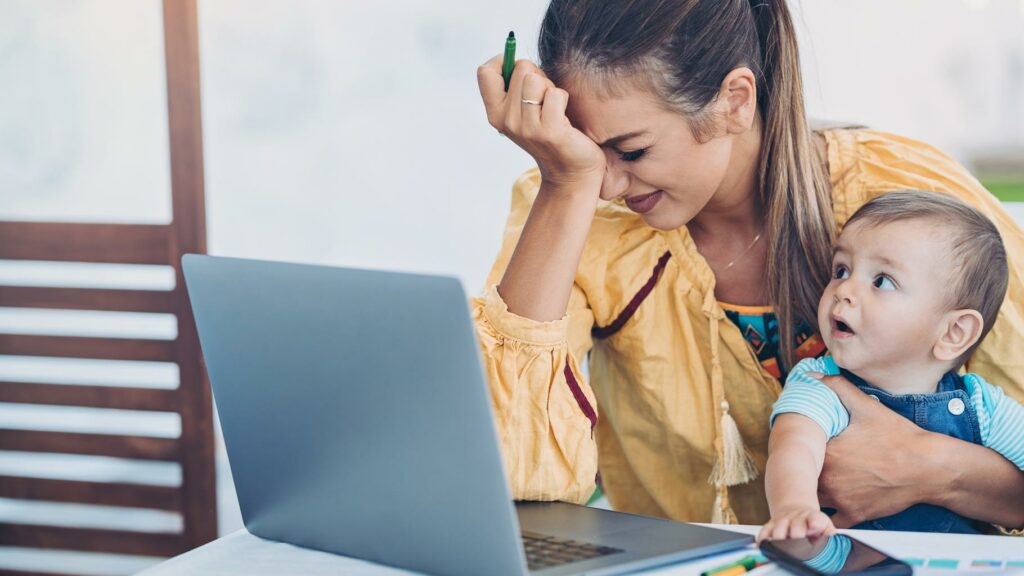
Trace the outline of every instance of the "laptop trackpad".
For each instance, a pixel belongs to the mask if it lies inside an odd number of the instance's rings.
[[[603,535],[638,529],[649,528],[661,522],[669,522],[659,519],[609,511],[561,502],[516,502],[516,508],[521,530],[563,537],[577,537],[582,534]]]

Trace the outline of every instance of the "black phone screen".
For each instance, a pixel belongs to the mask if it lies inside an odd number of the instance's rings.
[[[760,547],[765,556],[793,572],[814,576],[841,574],[869,574],[875,576],[908,576],[912,574],[912,568],[907,564],[846,535],[838,534],[832,536],[809,538],[766,541],[762,542]]]

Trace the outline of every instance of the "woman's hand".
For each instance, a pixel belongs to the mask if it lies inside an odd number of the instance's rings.
[[[918,457],[928,442],[929,433],[867,395],[841,376],[811,375],[826,384],[836,393],[850,414],[850,425],[838,436],[829,441],[818,487],[820,506],[838,510],[831,518],[836,527],[845,528],[870,520],[895,514],[915,504],[929,501],[930,488],[927,468]]]
[[[506,94],[501,72],[502,56],[498,55],[478,68],[478,83],[489,123],[531,155],[537,163],[544,182],[557,189],[572,190],[592,190],[596,199],[605,170],[605,155],[595,142],[570,124],[565,112],[568,104],[569,93],[555,86],[537,66],[528,60],[517,60]],[[579,187],[575,184],[595,182],[596,186]]]

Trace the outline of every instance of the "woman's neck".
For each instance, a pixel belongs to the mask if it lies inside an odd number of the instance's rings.
[[[745,244],[764,230],[765,215],[758,189],[759,165],[761,146],[761,132],[756,122],[755,128],[735,137],[727,175],[710,201],[687,225],[692,235],[701,242],[718,244],[721,239],[734,239],[736,244]]]

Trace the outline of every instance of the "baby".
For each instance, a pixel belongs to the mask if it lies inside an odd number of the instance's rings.
[[[836,242],[831,279],[819,303],[817,323],[831,357],[803,360],[794,367],[773,410],[765,487],[772,518],[759,534],[759,539],[835,533],[831,519],[820,510],[816,492],[827,443],[849,425],[849,414],[831,389],[808,374],[843,375],[861,390],[924,429],[990,447],[1024,470],[1024,407],[976,374],[957,374],[992,326],[1007,291],[1008,271],[1003,241],[994,225],[978,211],[947,195],[924,192],[892,192],[870,201],[852,216]],[[897,514],[863,523],[856,528],[971,533],[980,532],[969,519],[937,506],[918,504]]]

